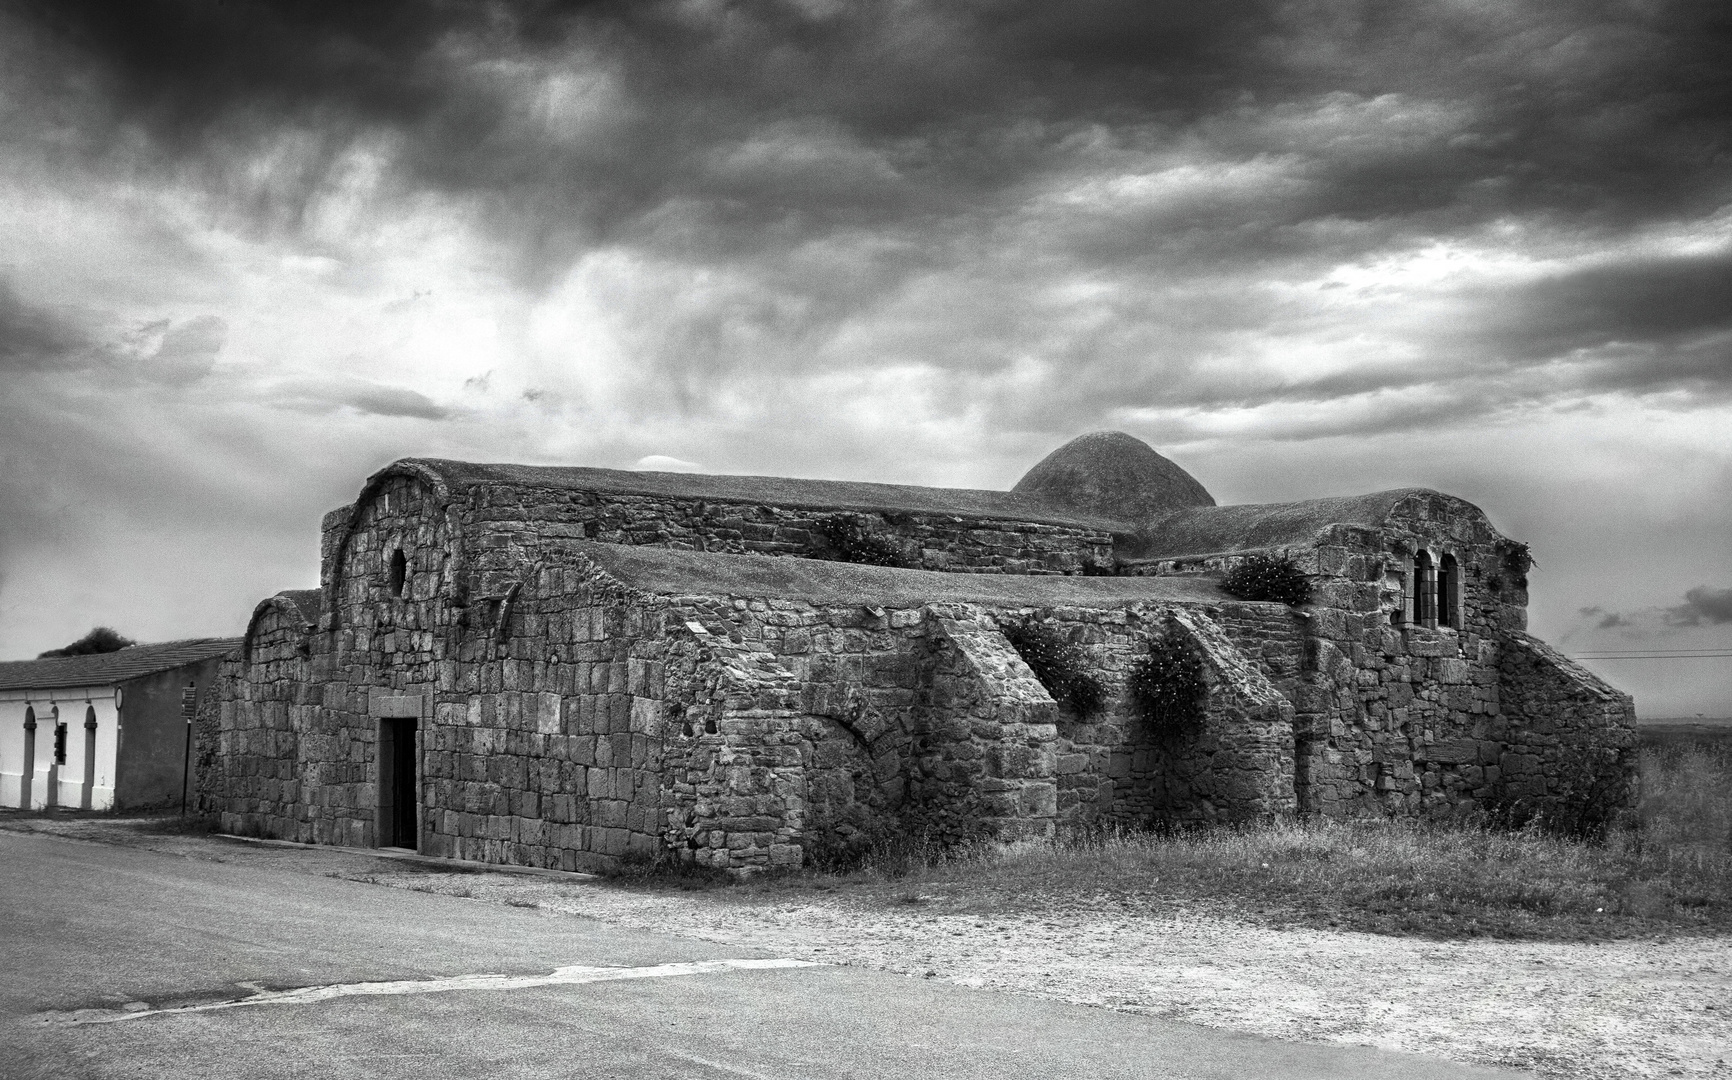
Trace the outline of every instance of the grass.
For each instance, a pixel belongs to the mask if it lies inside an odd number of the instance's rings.
[[[177,814],[153,817],[139,827],[140,832],[159,834],[210,835],[221,831],[220,818],[214,815],[189,814],[183,817]]]
[[[1073,833],[1056,841],[939,852],[913,844],[881,853],[853,875],[813,875],[758,882],[758,888],[819,888],[875,895],[887,905],[940,899],[976,910],[1054,910],[1077,904],[1149,913],[1198,907],[1275,924],[1445,938],[1598,939],[1695,931],[1732,932],[1732,751],[1688,748],[1646,754],[1642,763],[1644,796],[1633,820],[1596,844],[1550,836],[1537,824],[1518,831],[1388,820],[1293,822],[1168,834],[1109,830]]]

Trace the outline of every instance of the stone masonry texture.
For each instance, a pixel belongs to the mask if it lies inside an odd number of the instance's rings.
[[[534,479],[459,483],[434,463],[407,461],[385,470],[324,523],[320,590],[268,598],[255,612],[243,648],[223,663],[197,723],[200,803],[232,832],[362,847],[390,843],[389,802],[413,798],[418,849],[429,855],[572,870],[673,858],[740,873],[849,858],[889,838],[1041,837],[1071,826],[1236,822],[1292,815],[1436,816],[1565,798],[1585,764],[1623,771],[1623,798],[1633,795],[1631,701],[1525,632],[1525,557],[1469,503],[1430,491],[1389,492],[1371,517],[1277,510],[1306,529],[1257,546],[1145,557],[1157,529],[1048,517],[1024,522],[958,509],[836,508],[536,485]],[[1126,676],[1156,636],[1176,637],[1199,658],[1207,687],[1201,726],[1181,737],[1154,737],[1128,701]],[[1075,644],[1107,691],[1098,711],[1080,716],[1055,702],[999,629],[1032,618]],[[1253,550],[1292,558],[1312,579],[1313,601],[1301,608],[1229,597],[1214,582]],[[891,543],[917,571],[849,567],[824,548],[822,522],[840,514]],[[1415,618],[1416,560],[1449,567],[1441,618]],[[413,731],[415,775],[391,781],[381,758],[387,731]],[[1227,535],[1210,514],[1241,530],[1246,508],[1187,508],[1187,535]]]

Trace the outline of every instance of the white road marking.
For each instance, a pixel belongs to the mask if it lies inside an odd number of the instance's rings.
[[[128,1012],[90,1009],[43,1016],[44,1021],[74,1024],[114,1023],[156,1016],[196,1013],[254,1006],[310,1004],[345,997],[414,995],[466,990],[509,990],[633,979],[697,975],[733,969],[758,970],[823,966],[813,962],[787,958],[767,959],[729,959],[665,964],[643,967],[566,966],[543,975],[474,974],[422,980],[381,981],[316,986],[277,991],[261,990],[241,999],[159,1009],[146,1009]]]

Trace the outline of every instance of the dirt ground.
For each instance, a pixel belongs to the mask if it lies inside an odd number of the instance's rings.
[[[839,883],[690,890],[562,876],[454,871],[348,851],[249,844],[220,838],[153,834],[116,819],[57,820],[13,818],[0,827],[41,829],[100,842],[136,844],[193,858],[272,863],[286,869],[540,910],[549,918],[583,917],[834,964],[855,965],[1301,1041],[1373,1045],[1482,1064],[1531,1069],[1543,1077],[1606,1079],[1671,1076],[1732,1078],[1732,938],[1695,936],[1594,943],[1418,940],[1350,932],[1264,927],[1222,911],[1166,906],[1157,911],[1104,895],[1048,897],[1010,912],[951,889],[923,892],[907,887]]]

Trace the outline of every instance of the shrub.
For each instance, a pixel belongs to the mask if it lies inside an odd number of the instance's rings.
[[[1307,575],[1289,558],[1258,553],[1248,556],[1230,570],[1222,579],[1221,588],[1232,596],[1248,600],[1273,600],[1295,606],[1308,602],[1311,596],[1311,586]]]
[[[1096,712],[1105,700],[1105,687],[1089,669],[1089,659],[1081,648],[1065,639],[1053,628],[1030,619],[1016,623],[1007,623],[1002,628],[1004,634],[1055,701],[1081,716]]]
[[[101,654],[113,652],[135,645],[136,642],[119,634],[109,627],[96,627],[76,641],[62,648],[46,651],[39,654],[38,659]]]
[[[1574,750],[1565,758],[1555,793],[1557,801],[1549,825],[1552,832],[1574,840],[1603,840],[1607,831],[1629,809],[1631,782],[1635,771],[1634,752],[1584,749]]]
[[[1528,544],[1513,540],[1504,542],[1502,560],[1504,569],[1510,573],[1514,585],[1519,588],[1525,588],[1527,584],[1527,573],[1535,564]]]
[[[1508,828],[1527,828],[1570,840],[1600,841],[1628,808],[1629,787],[1635,768],[1630,752],[1576,748],[1564,753],[1550,791],[1544,799],[1495,797],[1484,801],[1483,806],[1493,825]]]
[[[894,544],[874,534],[863,521],[850,516],[834,515],[823,521],[819,528],[821,534],[835,560],[866,565],[906,568],[914,566]]]
[[[1206,705],[1207,689],[1200,660],[1192,648],[1175,634],[1167,633],[1151,639],[1147,656],[1133,666],[1128,681],[1129,691],[1137,714],[1156,737],[1181,739],[1201,729]]]
[[[1672,846],[1700,846],[1732,856],[1732,744],[1697,743],[1646,750],[1640,760],[1641,785],[1640,820],[1645,837]]]

